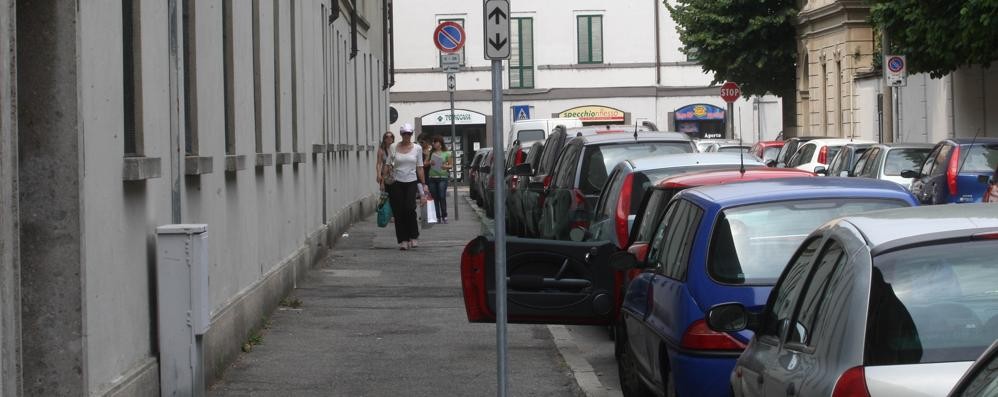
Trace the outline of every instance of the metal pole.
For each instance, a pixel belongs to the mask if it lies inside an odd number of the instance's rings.
[[[725,139],[733,139],[734,134],[734,130],[733,103],[729,102],[727,105],[726,117],[728,122],[726,127],[726,135]]]
[[[492,96],[494,161],[493,169],[496,186],[494,197],[495,208],[494,213],[495,229],[496,301],[497,354],[498,362],[498,385],[497,396],[502,397],[507,396],[508,372],[507,345],[507,286],[506,253],[505,210],[504,204],[505,188],[504,178],[505,174],[503,132],[502,82],[502,60],[492,60]]]
[[[458,190],[457,183],[458,179],[457,172],[456,150],[457,148],[454,103],[454,89],[449,89],[451,129],[451,158],[452,166],[451,170],[453,191],[453,205],[454,219],[459,221],[458,202]],[[443,196],[446,197],[446,192],[443,192]]]
[[[169,22],[169,32],[168,53],[169,63],[168,70],[169,92],[171,106],[169,114],[170,126],[170,171],[172,179],[171,184],[171,217],[172,223],[177,224],[181,223],[181,182],[183,175],[184,144],[182,141],[183,133],[185,101],[183,88],[184,80],[182,40],[182,14],[183,10],[181,0],[169,0],[168,4]]]

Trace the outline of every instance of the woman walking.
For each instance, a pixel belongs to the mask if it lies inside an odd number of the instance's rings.
[[[394,170],[394,183],[388,185],[389,200],[393,210],[395,221],[396,236],[400,251],[418,247],[419,228],[416,215],[417,197],[422,198],[427,187],[423,167],[424,162],[422,148],[412,142],[413,128],[411,124],[405,123],[399,132],[403,140],[390,148],[388,163]]]
[[[447,223],[447,205],[446,201],[449,172],[453,165],[452,160],[452,154],[446,147],[441,136],[437,135],[432,138],[432,148],[427,163],[430,166],[429,171],[429,184],[430,192],[433,198],[437,216],[439,217],[441,223]]]
[[[386,165],[388,161],[390,148],[395,140],[394,134],[390,131],[387,131],[383,136],[382,141],[378,148],[376,163],[376,180],[379,185],[384,191],[384,180],[386,169],[385,165]]]

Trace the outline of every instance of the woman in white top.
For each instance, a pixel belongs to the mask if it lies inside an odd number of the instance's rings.
[[[394,166],[395,182],[388,186],[389,198],[395,220],[396,235],[400,251],[418,247],[419,227],[416,214],[417,197],[423,197],[424,192],[428,191],[423,168],[424,163],[422,148],[412,143],[413,128],[411,124],[405,123],[400,131],[402,141],[391,146],[389,162]]]

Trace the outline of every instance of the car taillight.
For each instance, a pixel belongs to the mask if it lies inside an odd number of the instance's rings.
[[[548,175],[544,177],[543,182],[543,187],[544,189],[548,189],[553,179],[553,177],[552,175]]]
[[[827,164],[828,150],[828,146],[825,146],[820,149],[817,162],[823,164]]]
[[[701,319],[696,321],[687,329],[682,338],[681,343],[681,347],[693,350],[732,350],[737,351],[744,350],[746,345],[735,339],[729,334],[712,330],[708,326],[705,320]]]
[[[957,178],[959,171],[960,146],[955,146],[953,150],[948,164],[947,177],[947,184],[950,197],[951,196],[957,196]]]
[[[485,279],[486,275],[485,266],[485,249],[482,244],[482,240],[476,238],[466,245],[461,257],[461,276],[466,312],[469,322],[489,322],[494,318],[494,314],[488,306],[488,302]]]
[[[626,250],[634,256],[638,263],[642,263],[646,262],[647,256],[650,246],[648,243],[634,243]]]
[[[630,214],[631,200],[631,196],[633,184],[633,173],[626,176],[622,184],[619,198],[617,203],[615,221],[618,246],[622,248],[626,246],[628,239],[629,230],[628,225],[628,218]]]
[[[511,182],[510,186],[510,190],[514,190],[518,183],[518,176],[516,175],[512,175],[510,180]]]
[[[869,397],[870,395],[866,384],[864,367],[858,366],[849,369],[842,374],[837,381],[833,390],[832,397]]]
[[[523,151],[522,148],[518,148],[515,156],[514,165],[517,165],[522,164],[525,159],[525,156]]]

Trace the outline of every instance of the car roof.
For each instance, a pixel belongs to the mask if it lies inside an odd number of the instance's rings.
[[[572,139],[581,139],[585,145],[593,144],[622,142],[633,141],[643,142],[664,141],[673,141],[690,142],[688,135],[682,133],[668,132],[638,132],[636,139],[633,130],[617,133],[602,133],[590,135],[584,135],[581,137],[572,137]]]
[[[992,138],[980,137],[974,138],[963,137],[959,138],[950,138],[946,140],[962,145],[974,143],[987,143],[989,144],[998,143],[998,138]]]
[[[878,145],[886,148],[893,149],[905,149],[909,148],[930,149],[934,147],[934,144],[926,143],[884,143]]]
[[[915,199],[905,188],[895,182],[866,178],[849,178],[831,177],[811,178],[803,177],[743,182],[699,187],[685,190],[681,194],[698,196],[703,200],[716,203],[722,207],[729,207],[754,203],[813,198],[839,198],[870,197],[900,200],[914,205]]]
[[[754,144],[756,144],[764,146],[772,146],[781,145],[779,146],[785,145],[786,141],[773,140],[771,141],[759,141]]]
[[[902,246],[949,238],[968,237],[984,231],[998,231],[998,205],[990,204],[952,204],[874,211],[858,215],[847,216],[838,220],[850,224],[861,233],[875,255]]]
[[[706,153],[700,152],[692,153],[670,154],[658,156],[650,156],[627,160],[632,169],[639,170],[657,169],[675,167],[682,167],[694,165],[739,165],[744,157],[744,163],[748,166],[764,166],[764,164],[750,156],[743,156],[738,153],[726,152],[728,153],[714,152]]]
[[[831,139],[836,137],[824,136],[797,136],[795,137],[791,137],[786,140],[787,141],[791,140],[808,141],[816,139]]]
[[[808,142],[810,143],[823,144],[827,146],[839,146],[849,144],[875,144],[878,142],[867,140],[854,139],[844,138],[824,138],[822,139],[814,139]]]
[[[584,135],[628,132],[633,133],[636,127],[638,132],[647,132],[652,130],[644,125],[591,125],[590,126],[576,127],[570,127],[566,129],[566,133],[572,136],[581,133]]]
[[[875,143],[860,143],[852,142],[841,146],[843,146],[843,147],[864,148],[868,148],[873,146],[877,144]]]
[[[814,173],[793,168],[781,168],[755,167],[753,168],[746,168],[744,173],[737,169],[718,170],[694,172],[668,177],[658,182],[656,187],[661,188],[690,187],[767,179],[801,177],[815,177]]]

